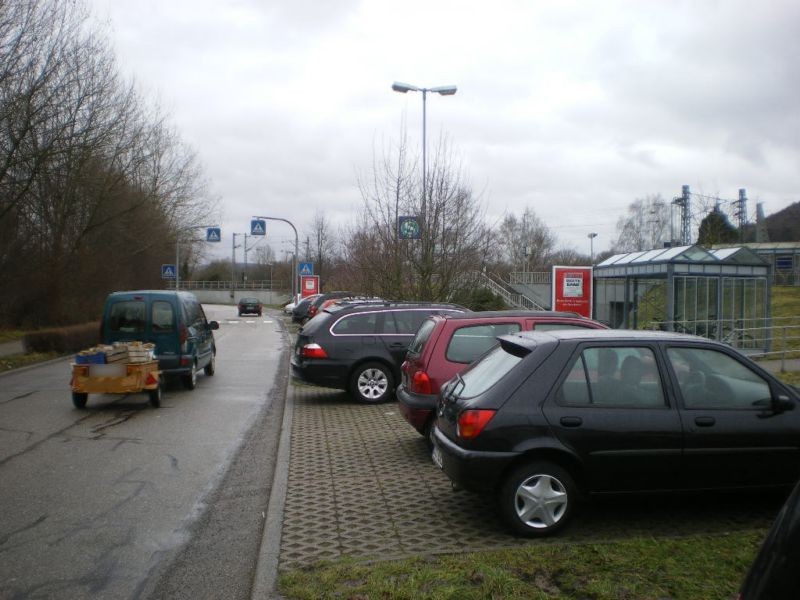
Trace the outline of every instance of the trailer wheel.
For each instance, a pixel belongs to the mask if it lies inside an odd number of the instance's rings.
[[[149,401],[150,405],[154,408],[159,408],[161,404],[163,392],[162,391],[163,385],[161,380],[159,378],[159,383],[156,388],[148,391]]]
[[[72,392],[72,401],[75,408],[81,409],[85,408],[88,398],[88,393]]]

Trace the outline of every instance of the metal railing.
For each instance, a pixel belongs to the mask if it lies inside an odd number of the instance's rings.
[[[648,323],[644,328],[668,330],[698,335],[726,343],[754,358],[786,359],[800,357],[800,316],[789,317],[738,319],[724,319],[691,321],[687,320],[655,322]]]
[[[459,280],[462,285],[466,284],[471,285],[479,285],[489,290],[502,298],[508,305],[529,310],[538,310],[542,311],[546,309],[533,300],[526,296],[507,289],[502,283],[482,272],[474,271],[463,274]]]
[[[552,278],[552,272],[511,272],[509,275],[509,282],[513,284],[532,285],[543,284],[547,285],[551,284]]]
[[[227,280],[215,281],[203,281],[181,280],[180,284],[180,288],[184,290],[257,290],[280,291],[288,289],[286,282],[279,280],[253,280],[244,282]],[[175,289],[175,281],[170,281],[166,284],[168,289]]]

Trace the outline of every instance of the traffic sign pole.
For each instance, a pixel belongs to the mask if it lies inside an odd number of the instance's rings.
[[[258,231],[253,227],[261,220],[272,220],[285,222],[291,226],[295,235],[295,248],[292,267],[292,296],[295,300],[299,283],[298,280],[297,266],[299,245],[299,236],[296,228],[289,220],[275,217],[257,216],[253,216],[251,223],[251,235],[264,235],[263,230]]]

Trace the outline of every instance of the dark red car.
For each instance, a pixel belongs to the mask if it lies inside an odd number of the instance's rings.
[[[608,329],[605,324],[567,312],[535,311],[488,311],[458,315],[433,315],[423,322],[407,352],[406,359],[401,368],[402,381],[396,393],[398,399],[400,411],[408,422],[430,441],[430,433],[436,402],[441,386],[489,349],[496,345],[498,336],[530,330],[545,331],[556,329]]]

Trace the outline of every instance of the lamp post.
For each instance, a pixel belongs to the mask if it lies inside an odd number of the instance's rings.
[[[589,238],[590,242],[590,263],[593,263],[593,241],[595,237],[597,237],[598,234],[594,232],[590,233],[589,233],[587,237]]]
[[[294,300],[298,291],[296,288],[298,282],[297,265],[297,260],[299,248],[299,236],[296,228],[289,220],[275,217],[259,216],[253,216],[252,219],[258,219],[280,221],[287,223],[292,227],[295,235],[295,245],[292,266],[292,296]]]
[[[422,130],[422,153],[423,213],[425,213],[425,209],[427,201],[427,193],[426,180],[427,176],[426,169],[426,101],[428,92],[437,93],[444,96],[454,95],[457,91],[457,86],[454,85],[429,88],[419,87],[409,84],[398,82],[392,83],[392,90],[401,93],[406,93],[410,91],[422,92],[423,107]],[[423,221],[425,215],[423,214]]]

